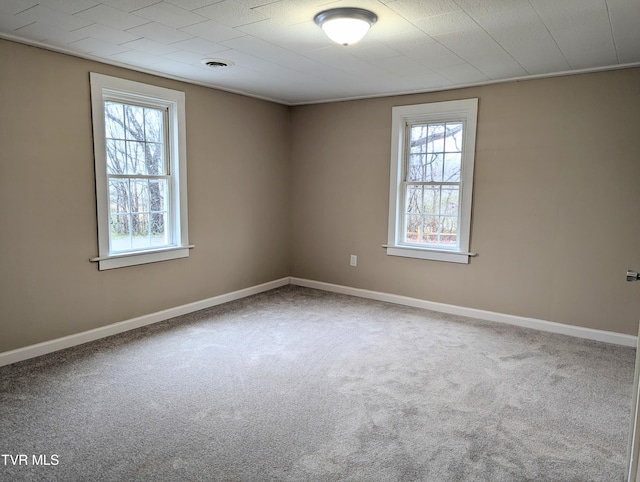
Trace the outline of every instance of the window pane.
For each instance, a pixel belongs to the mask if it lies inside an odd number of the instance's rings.
[[[127,154],[127,174],[146,174],[145,165],[145,147],[144,143],[135,141],[126,141]]]
[[[458,235],[457,230],[460,190],[460,186],[422,185],[410,185],[406,186],[405,200],[404,235],[403,242],[414,243],[436,246],[457,246]],[[435,153],[426,156],[434,162],[426,166],[427,172],[426,181],[439,182],[431,179],[437,176],[428,174],[440,168],[447,169],[451,179],[444,179],[449,182],[459,182],[461,161],[460,154],[450,154],[444,155]],[[420,158],[416,154],[413,158]]]
[[[446,136],[445,148],[446,152],[462,152],[462,139],[463,123],[446,123]]]
[[[128,180],[116,179],[112,179],[109,183],[110,211],[112,213],[129,213],[129,203]]]
[[[427,152],[434,152],[439,153],[444,152],[444,144],[445,126],[442,124],[434,124],[432,125],[428,125],[427,133],[428,137]]]
[[[146,168],[149,175],[164,175],[166,174],[163,145],[159,143],[147,143],[146,146],[146,159],[145,157]]]
[[[443,187],[441,193],[441,205],[440,214],[443,215],[458,216],[459,194],[459,187]]]
[[[404,242],[419,243],[422,233],[422,222],[423,218],[419,215],[405,215],[405,237]]]
[[[452,217],[445,216],[441,218],[441,225],[440,244],[449,246],[453,246],[457,245],[457,241],[458,221],[457,217]]]
[[[125,121],[125,138],[131,140],[144,141],[144,109],[143,107],[128,105],[124,105]]]
[[[433,153],[426,155],[426,159],[425,174],[424,181],[429,182],[442,182],[444,158],[442,154],[437,154]]]
[[[410,154],[409,170],[407,180],[408,181],[417,182],[421,182],[425,181],[426,165],[425,154]]]
[[[148,142],[152,142],[163,143],[164,136],[163,135],[164,122],[163,111],[155,109],[146,108],[144,112],[145,124],[145,137]]]
[[[110,241],[111,251],[123,251],[131,248],[130,237],[130,214],[119,214],[117,215],[111,215],[110,224]]]
[[[132,248],[135,249],[145,248],[150,246],[149,233],[149,214],[145,213],[143,214],[136,214],[132,215]]]
[[[443,182],[460,182],[462,155],[461,153],[455,153],[453,154],[446,154],[444,160],[444,171]]]
[[[105,135],[107,139],[124,139],[124,107],[122,104],[111,102],[105,102]]]
[[[438,234],[439,230],[438,217],[436,216],[426,216],[424,222],[424,229],[421,242],[429,244],[438,244]]]
[[[150,211],[166,211],[168,204],[168,182],[164,179],[159,180],[149,180],[149,193]]]
[[[161,246],[169,244],[166,225],[167,213],[153,213],[150,215],[151,223],[151,246]]]
[[[423,194],[424,188],[421,186],[408,185],[407,188],[406,193],[405,212],[411,214],[422,213],[423,205]]]
[[[148,212],[150,207],[148,180],[131,180],[131,213],[144,213]]]
[[[418,153],[422,153],[426,152],[426,147],[427,127],[424,125],[417,125],[411,127],[410,138],[410,154]]]
[[[438,214],[439,210],[440,198],[440,186],[425,186],[424,192],[423,209],[424,214]]]
[[[110,174],[126,174],[126,161],[125,142],[121,140],[114,140],[106,139],[106,149],[107,171]]]

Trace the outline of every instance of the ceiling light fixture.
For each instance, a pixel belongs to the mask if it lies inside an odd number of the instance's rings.
[[[357,42],[363,38],[369,29],[377,20],[377,15],[370,11],[358,8],[337,8],[319,12],[314,18],[315,23],[321,27],[329,38],[335,42],[347,46]]]

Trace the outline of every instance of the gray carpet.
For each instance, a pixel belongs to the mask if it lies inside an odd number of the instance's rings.
[[[635,351],[631,349],[296,287],[287,287],[0,369],[0,453],[28,455],[28,465],[14,465],[0,458],[1,480],[52,480],[383,481],[623,481]],[[58,465],[33,465],[32,455],[57,456]]]

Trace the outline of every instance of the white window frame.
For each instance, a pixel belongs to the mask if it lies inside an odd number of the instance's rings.
[[[478,102],[477,98],[461,100],[392,107],[392,137],[388,239],[386,247],[387,255],[460,263],[469,263],[469,257],[476,255],[469,252],[472,202],[473,178]],[[443,247],[434,248],[419,246],[403,242],[404,184],[406,173],[407,143],[406,134],[408,124],[423,123],[463,122],[463,145],[460,190],[460,204],[458,228],[458,245],[450,249]]]
[[[190,247],[188,237],[186,150],[185,96],[184,92],[90,72],[90,76],[94,146],[99,256],[90,260],[99,263],[99,269],[104,270],[188,257]],[[168,160],[167,166],[168,172],[170,199],[168,208],[170,220],[168,224],[170,245],[151,249],[111,252],[109,240],[110,219],[105,130],[105,101],[119,102],[166,110],[166,117],[168,132],[165,149]]]

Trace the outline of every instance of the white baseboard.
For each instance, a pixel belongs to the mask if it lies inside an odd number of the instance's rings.
[[[299,278],[291,277],[291,284],[311,288],[371,299],[446,313],[529,328],[537,330],[561,334],[619,345],[631,347],[637,347],[637,336],[587,328],[531,318],[488,311],[429,301],[398,295],[356,288]]]
[[[0,366],[7,365],[92,341],[175,317],[232,301],[290,284],[290,277],[280,279],[221,295],[131,319],[75,334],[13,350],[6,352],[0,353]]]
[[[7,365],[85,343],[200,310],[256,294],[290,284],[397,304],[490,321],[504,323],[539,330],[625,346],[636,347],[637,340],[635,336],[524,317],[429,301],[404,296],[293,277],[285,277],[280,279],[199,301],[187,304],[87,331],[44,342],[5,352],[0,353],[0,366]]]

